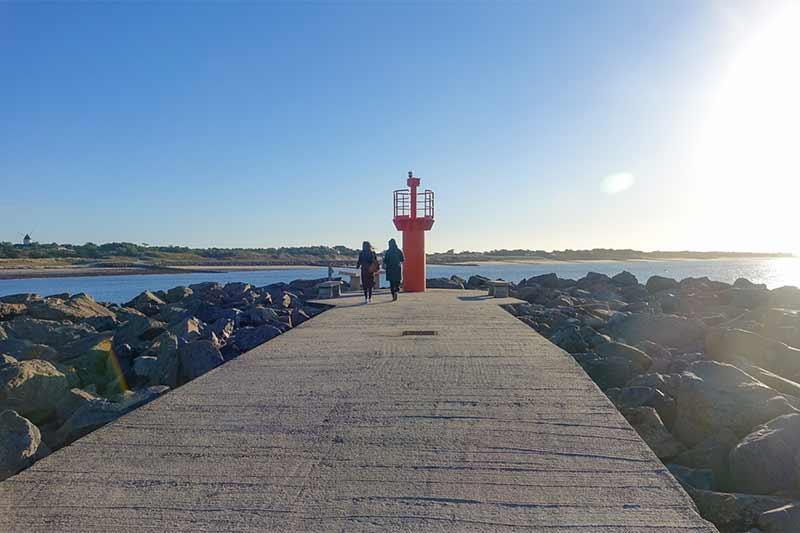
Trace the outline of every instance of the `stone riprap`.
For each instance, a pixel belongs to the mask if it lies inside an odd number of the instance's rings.
[[[302,323],[323,308],[305,304],[307,298],[317,296],[314,288],[319,280],[299,280],[293,283],[256,287],[243,283],[206,283],[154,292],[146,291],[124,305],[102,304],[85,294],[62,294],[42,298],[32,293],[0,297],[0,455],[0,479],[13,475],[42,457],[174,388],[187,382]]]

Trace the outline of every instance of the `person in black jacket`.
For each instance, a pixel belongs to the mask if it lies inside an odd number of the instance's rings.
[[[404,261],[404,257],[402,252],[397,245],[395,239],[389,239],[389,249],[384,253],[384,265],[386,272],[386,277],[389,282],[393,301],[397,300],[402,277],[402,270],[401,266]]]
[[[372,246],[368,241],[364,241],[362,245],[362,249],[359,255],[356,267],[361,269],[361,280],[365,298],[365,303],[371,302],[375,279],[375,273],[380,271],[380,264],[377,255]]]

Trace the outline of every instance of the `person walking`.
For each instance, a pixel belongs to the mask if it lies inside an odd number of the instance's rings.
[[[365,298],[367,304],[371,302],[375,279],[375,273],[379,272],[380,266],[377,255],[372,246],[368,241],[364,241],[362,245],[362,249],[359,255],[356,267],[361,269],[361,280]]]
[[[390,239],[388,243],[389,247],[384,254],[384,265],[386,272],[386,277],[389,282],[393,301],[397,301],[402,277],[402,270],[401,266],[404,261],[404,257],[402,252],[397,245],[395,239]]]

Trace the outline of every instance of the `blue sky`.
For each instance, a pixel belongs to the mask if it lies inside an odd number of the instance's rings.
[[[586,2],[249,3],[183,4],[0,4],[0,212],[0,240],[19,240],[26,231],[42,242],[126,241],[197,246],[356,245],[365,238],[380,242],[396,235],[391,222],[391,191],[404,185],[405,172],[412,168],[437,195],[437,221],[429,239],[431,249],[631,247],[642,249],[792,249],[790,241],[736,238],[692,191],[698,177],[687,170],[709,101],[741,43],[774,9],[776,2]],[[605,177],[622,173],[633,175],[632,187],[612,194],[602,188]]]

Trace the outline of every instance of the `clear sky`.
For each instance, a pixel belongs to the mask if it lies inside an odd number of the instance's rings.
[[[288,3],[54,4],[0,3],[0,240],[18,241],[26,231],[41,242],[125,241],[197,246],[358,245],[364,238],[380,243],[396,235],[391,220],[391,190],[404,186],[405,173],[412,168],[437,195],[437,221],[429,238],[431,250],[514,248],[556,249],[602,247],[657,249],[798,251],[795,217],[800,169],[800,103],[798,9],[780,1],[596,1],[539,2]]]

